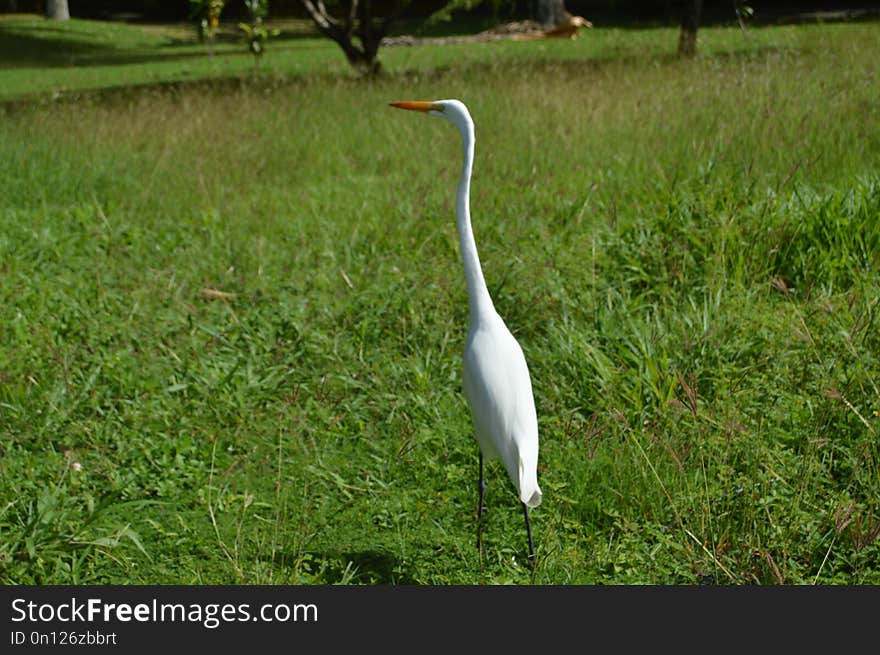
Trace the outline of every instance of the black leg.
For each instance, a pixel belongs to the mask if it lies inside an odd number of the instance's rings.
[[[534,566],[535,560],[536,559],[534,551],[531,527],[529,517],[528,508],[525,503],[522,503],[523,513],[524,514],[528,540],[529,552],[529,559],[530,565]]]
[[[485,482],[483,472],[483,455],[481,450],[479,453],[479,469],[478,492],[478,508],[477,517],[478,521],[477,530],[477,548],[482,558],[482,520],[483,502],[485,487]]]

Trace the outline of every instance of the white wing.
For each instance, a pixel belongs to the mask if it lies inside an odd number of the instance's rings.
[[[537,420],[528,367],[521,348],[500,317],[493,312],[471,327],[464,352],[463,389],[472,413],[476,437],[482,451],[486,457],[500,457],[523,502],[530,507],[537,507],[541,501],[542,494],[537,482],[538,436]]]

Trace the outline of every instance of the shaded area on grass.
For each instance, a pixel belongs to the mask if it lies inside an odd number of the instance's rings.
[[[208,43],[200,43],[193,28],[188,25],[144,26],[113,22],[74,20],[62,23],[45,20],[40,17],[0,17],[0,68],[45,68],[83,66],[119,66],[157,61],[185,60],[195,57],[208,58],[211,49]],[[215,38],[213,48],[217,55],[245,53],[242,33],[233,25],[224,25]],[[294,23],[272,39],[272,44],[300,41],[305,38],[315,38],[315,32],[303,28],[302,23]]]

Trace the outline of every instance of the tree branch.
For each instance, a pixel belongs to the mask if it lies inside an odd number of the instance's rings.
[[[346,23],[346,33],[351,34],[354,28],[355,23],[359,4],[358,0],[351,0],[351,4]]]
[[[320,32],[335,41],[341,48],[352,65],[374,75],[381,69],[377,57],[382,40],[393,22],[399,17],[404,3],[400,0],[390,0],[388,12],[375,17],[372,0],[348,0],[347,8],[342,2],[341,18],[335,19],[328,12],[323,0],[301,0],[301,4]],[[355,39],[361,43],[357,45]]]
[[[331,35],[333,29],[338,27],[338,22],[329,15],[322,0],[317,0],[317,6],[310,0],[301,0],[304,7],[318,28],[327,35]]]

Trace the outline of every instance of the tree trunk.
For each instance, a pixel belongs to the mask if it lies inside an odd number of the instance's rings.
[[[702,4],[702,0],[685,0],[682,15],[678,47],[678,55],[686,57],[691,57],[696,54],[697,46],[697,34],[700,22]]]
[[[322,0],[301,0],[302,4],[320,32],[338,44],[353,67],[369,75],[377,75],[381,70],[378,53],[382,40],[393,22],[399,16],[402,4],[399,0],[393,0],[383,18],[374,14],[371,0],[348,0],[348,6],[343,5],[337,10],[341,15],[337,19],[329,13]],[[354,39],[360,41],[359,46]]]
[[[565,8],[564,0],[537,0],[536,15],[536,19],[547,29],[555,27],[568,19],[571,15]]]
[[[55,20],[66,20],[70,18],[69,9],[67,0],[47,0],[46,5],[46,17]]]

